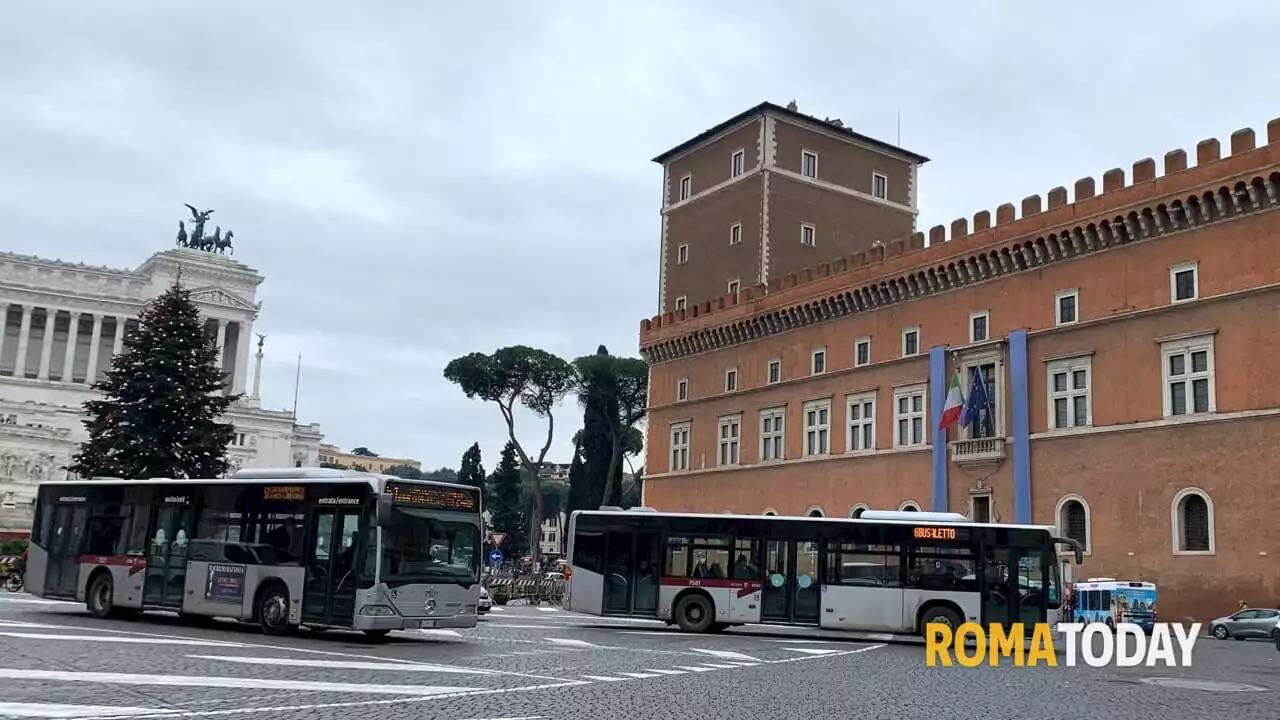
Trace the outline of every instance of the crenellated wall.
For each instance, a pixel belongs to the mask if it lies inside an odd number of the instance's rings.
[[[765,332],[889,305],[1125,243],[1144,240],[1280,203],[1280,121],[1278,117],[1267,124],[1266,144],[1259,146],[1253,129],[1241,129],[1230,135],[1228,157],[1217,138],[1198,142],[1194,167],[1188,167],[1188,152],[1180,149],[1164,154],[1164,175],[1157,174],[1155,159],[1147,157],[1133,163],[1129,180],[1121,167],[1104,172],[1100,194],[1092,176],[1075,181],[1071,203],[1065,186],[1051,189],[1044,200],[1039,194],[997,207],[994,218],[986,209],[966,218],[931,227],[927,235],[919,233],[774,280],[675,313],[670,312],[641,321],[640,346],[642,356],[652,363],[749,341]]]

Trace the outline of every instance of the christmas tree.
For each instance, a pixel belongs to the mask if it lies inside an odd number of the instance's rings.
[[[134,479],[158,477],[175,479],[220,477],[227,471],[226,450],[234,435],[233,426],[217,420],[239,396],[223,395],[225,376],[218,366],[216,341],[205,333],[203,321],[187,290],[176,283],[162,295],[152,300],[139,316],[139,327],[125,339],[123,352],[116,356],[105,378],[92,387],[104,397],[83,404],[90,418],[84,421],[90,436],[75,457],[70,471],[83,478],[102,476]]]

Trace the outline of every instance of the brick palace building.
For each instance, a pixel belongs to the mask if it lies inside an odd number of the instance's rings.
[[[1151,157],[1104,173],[1100,193],[1091,178],[1038,195],[932,229],[915,233],[916,170],[927,158],[854,133],[840,124],[766,102],[658,157],[665,170],[659,315],[641,322],[640,350],[652,368],[645,504],[663,510],[851,517],[863,508],[953,511],[980,520],[1054,525],[1086,546],[1085,564],[1071,574],[1148,580],[1160,584],[1162,616],[1204,620],[1233,610],[1240,599],[1257,606],[1280,604],[1280,577],[1270,553],[1280,550],[1280,495],[1273,494],[1280,451],[1280,130],[1280,119],[1269,122],[1264,145],[1247,128],[1231,135],[1227,157],[1218,139],[1198,143],[1193,167],[1182,149],[1166,153],[1161,174]],[[959,370],[966,390],[977,367],[993,404],[979,422],[936,436],[950,378]]]

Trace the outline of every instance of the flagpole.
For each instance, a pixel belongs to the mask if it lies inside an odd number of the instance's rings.
[[[296,422],[297,416],[297,409],[298,403],[300,382],[301,362],[302,356],[299,352],[295,378],[295,392],[292,412],[293,418]]]

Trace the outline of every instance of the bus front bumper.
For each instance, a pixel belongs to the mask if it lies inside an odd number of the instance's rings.
[[[357,630],[387,630],[473,628],[477,625],[478,615],[472,612],[449,616],[427,617],[406,617],[398,615],[356,615],[352,627]]]

